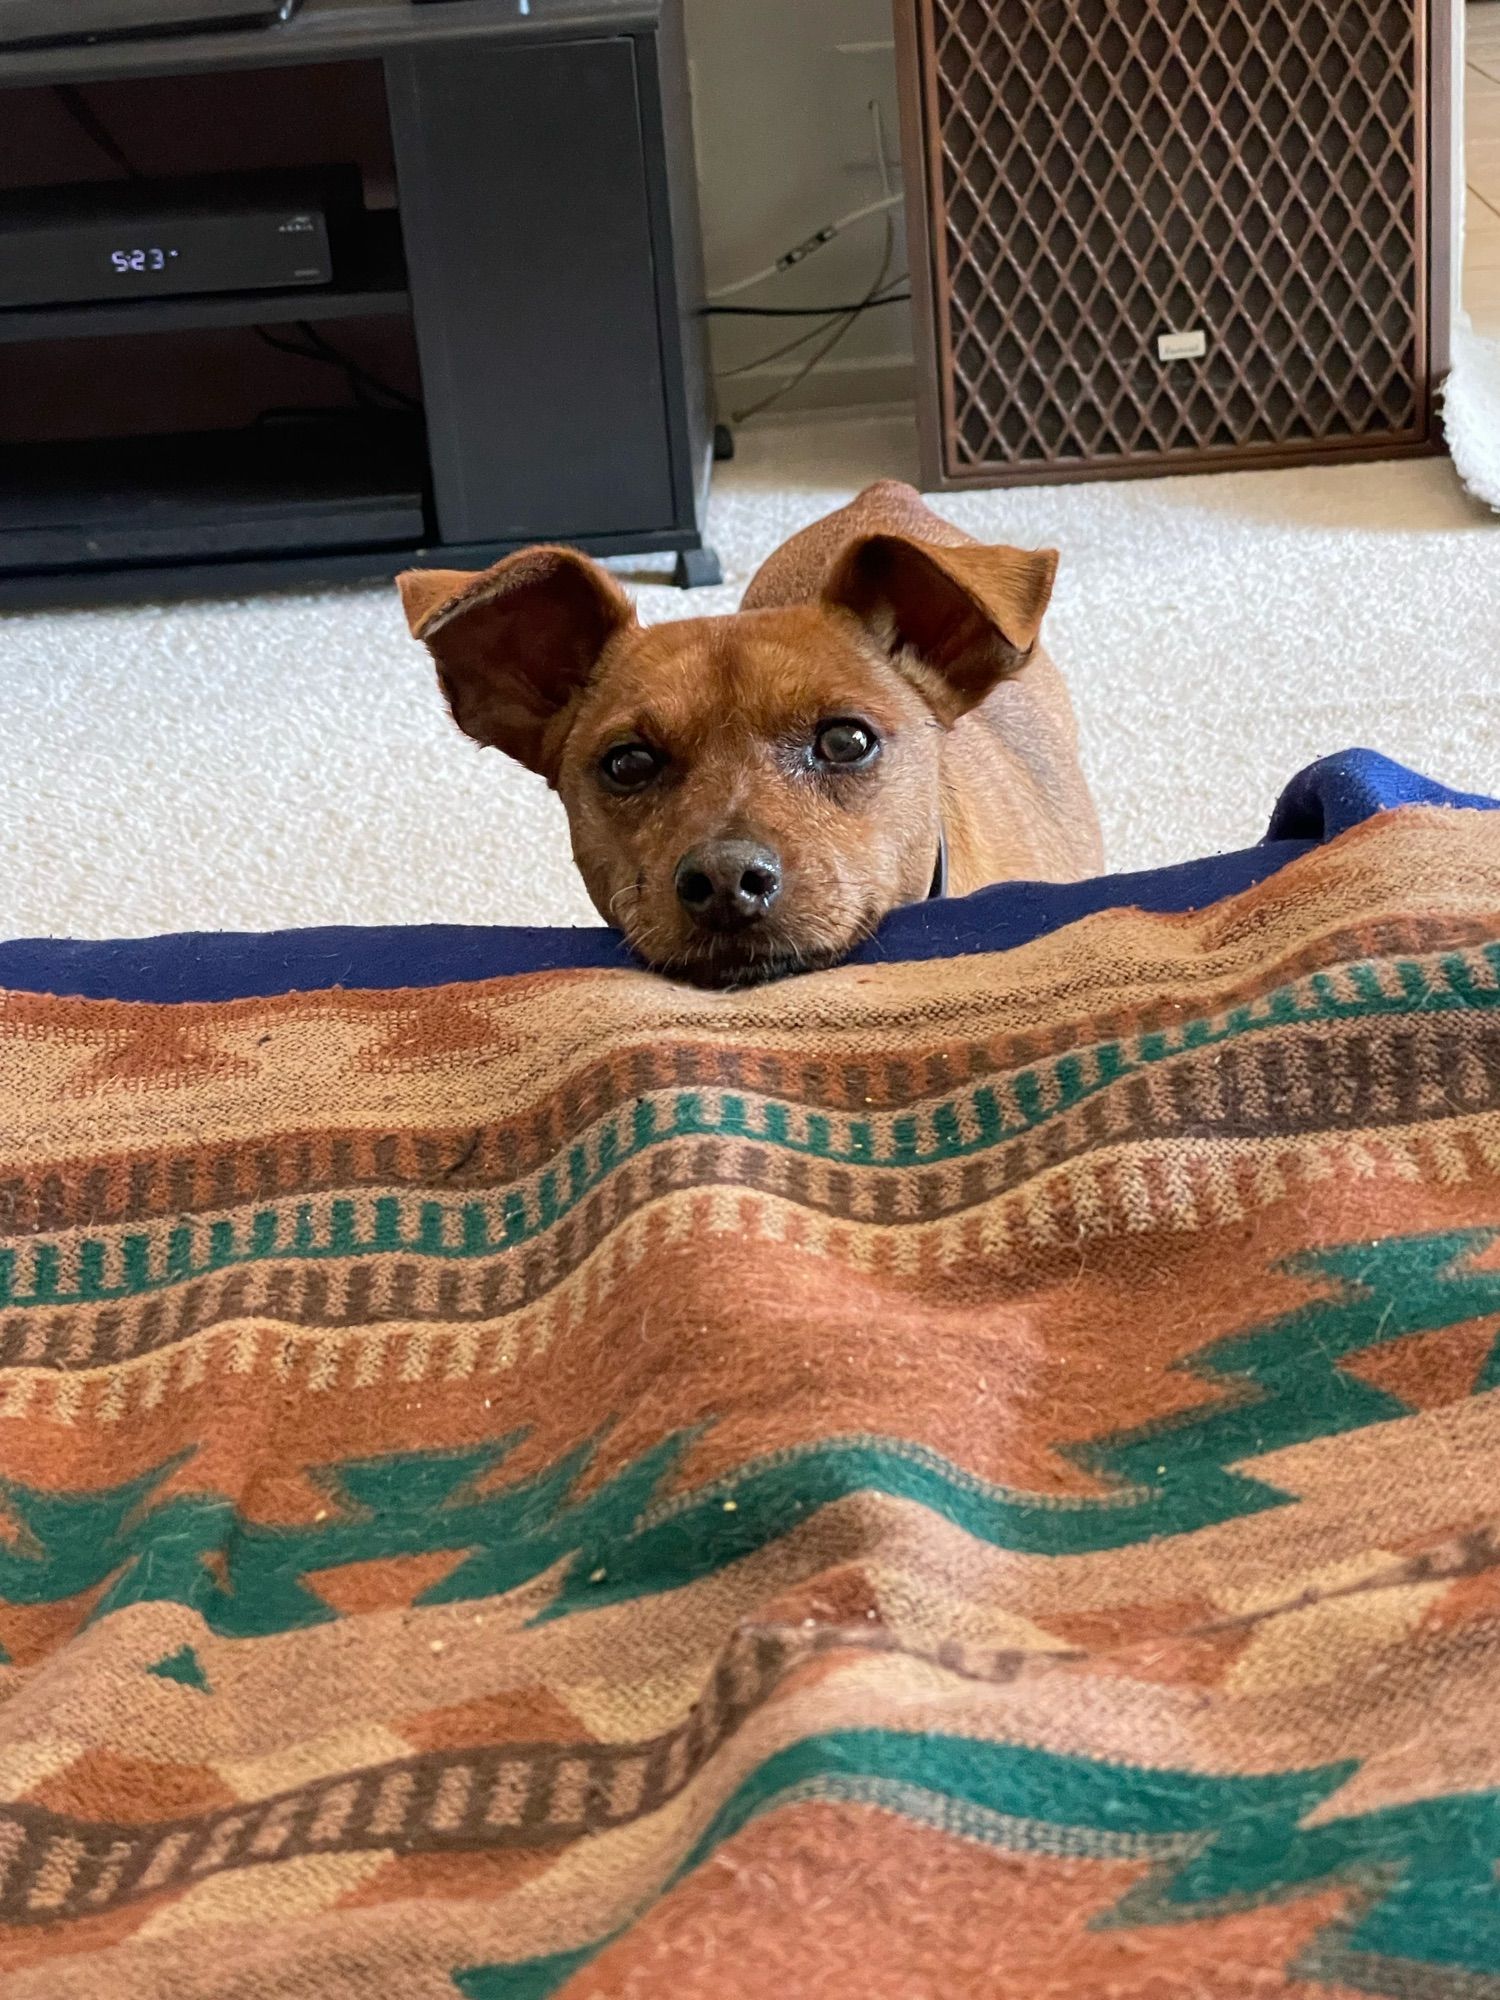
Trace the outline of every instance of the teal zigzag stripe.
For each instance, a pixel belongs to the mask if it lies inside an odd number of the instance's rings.
[[[1223,1466],[1314,1437],[1329,1436],[1408,1413],[1402,1401],[1344,1371],[1338,1364],[1359,1350],[1500,1313],[1500,1270],[1473,1270],[1472,1261],[1500,1236],[1500,1229],[1477,1229],[1377,1241],[1296,1257],[1282,1267],[1291,1275],[1333,1280],[1333,1291],[1265,1324],[1216,1342],[1177,1364],[1179,1369],[1221,1388],[1253,1386],[1254,1394],[1230,1394],[1212,1410],[1187,1413],[1143,1430],[1083,1447],[1073,1456],[1090,1469],[1129,1484],[1172,1473],[1192,1480],[1203,1463]],[[1500,1384],[1499,1339],[1473,1387],[1475,1395]]]
[[[868,1800],[949,1826],[958,1807],[964,1832],[1002,1847],[1059,1853],[1154,1851],[1163,1858],[1103,1921],[1112,1927],[1178,1924],[1339,1884],[1348,1884],[1353,1922],[1334,1947],[1319,1939],[1312,1950],[1334,1979],[1340,1953],[1367,1954],[1390,1963],[1392,1994],[1403,1994],[1402,1973],[1412,1962],[1454,1974],[1453,2000],[1467,1992],[1457,1975],[1500,1976],[1500,1898],[1494,1890],[1500,1852],[1500,1791],[1447,1796],[1310,1826],[1305,1823],[1359,1768],[1353,1761],[1285,1774],[1229,1777],[1107,1764],[1029,1747],[862,1729],[805,1739],[769,1758],[743,1781],[660,1891],[664,1895],[757,1816],[808,1797]],[[620,1935],[617,1931],[584,1948],[548,1959],[467,1969],[453,1975],[465,2000],[546,2000]]]
[[[1499,1231],[1473,1229],[1348,1247],[1297,1262],[1301,1273],[1329,1280],[1324,1297],[1204,1351],[1192,1365],[1232,1393],[1158,1431],[1102,1442],[1078,1455],[1120,1485],[1106,1497],[1061,1500],[992,1485],[926,1448],[877,1435],[829,1438],[744,1463],[729,1475],[670,1499],[661,1498],[695,1435],[680,1431],[582,1493],[601,1440],[591,1439],[539,1472],[492,1490],[489,1477],[517,1447],[519,1433],[465,1450],[405,1453],[325,1467],[318,1475],[331,1501],[324,1520],[284,1526],[243,1519],[227,1496],[185,1492],[153,1505],[153,1496],[186,1456],[109,1490],[60,1493],[0,1481],[14,1535],[0,1546],[0,1597],[17,1604],[51,1603],[109,1583],[95,1616],[133,1602],[171,1600],[194,1606],[218,1634],[252,1637],[326,1621],[336,1614],[302,1580],[307,1573],[361,1561],[450,1550],[463,1560],[425,1595],[426,1603],[496,1597],[556,1567],[561,1578],[545,1617],[676,1589],[769,1545],[824,1506],[856,1493],[879,1493],[919,1504],[990,1546],[1056,1556],[1126,1546],[1289,1504],[1289,1495],[1234,1468],[1244,1458],[1406,1415],[1402,1402],[1345,1374],[1337,1364],[1351,1351],[1500,1314],[1500,1271],[1474,1268]],[[1493,1356],[1477,1387],[1498,1382]]]
[[[1487,985],[1464,954],[1397,962],[1381,969],[1400,983],[1400,996],[1385,993],[1372,963],[1343,969],[1358,999],[1342,999],[1323,973],[1217,1016],[1078,1051],[1023,1070],[1008,1081],[1018,1116],[1006,1117],[994,1088],[984,1085],[927,1110],[890,1119],[888,1144],[872,1121],[802,1112],[797,1133],[791,1106],[760,1099],[756,1118],[746,1097],[726,1093],[712,1110],[695,1091],[675,1094],[668,1115],[649,1098],[605,1121],[591,1145],[577,1144],[527,1192],[517,1188],[479,1200],[386,1194],[373,1200],[371,1226],[361,1229],[354,1199],[334,1199],[321,1229],[312,1203],[259,1207],[246,1217],[179,1222],[161,1244],[142,1231],[0,1249],[0,1309],[22,1310],[111,1303],[169,1290],[189,1281],[250,1264],[403,1256],[465,1262],[516,1250],[552,1230],[628,1162],[674,1140],[705,1137],[749,1141],[838,1166],[906,1169],[940,1165],[978,1156],[1047,1125],[1113,1084],[1195,1049],[1225,1045],[1260,1031],[1327,1021],[1500,1010],[1500,943],[1475,954],[1495,983]]]

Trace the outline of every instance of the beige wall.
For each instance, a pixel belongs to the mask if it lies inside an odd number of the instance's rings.
[[[760,267],[826,222],[875,198],[882,192],[867,104],[880,101],[894,186],[900,187],[890,0],[685,0],[709,292]],[[898,304],[867,313],[824,366],[786,405],[906,399],[912,391],[909,310]],[[737,299],[737,304],[796,305],[857,298],[868,288],[881,261],[882,225],[874,219],[860,224],[794,270]],[[734,368],[811,326],[812,321],[714,321],[713,350],[719,368]],[[720,406],[727,413],[764,393],[805,357],[806,351],[720,385]],[[904,231],[897,208],[894,274],[905,271]]]

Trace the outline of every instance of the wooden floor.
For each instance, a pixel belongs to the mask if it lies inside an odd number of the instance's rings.
[[[1463,289],[1464,303],[1478,330],[1500,339],[1500,0],[1470,0],[1464,10],[1466,34],[1465,113],[1466,182],[1468,191]]]

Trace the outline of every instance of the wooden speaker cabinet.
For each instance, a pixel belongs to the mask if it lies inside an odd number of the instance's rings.
[[[1436,449],[1433,389],[1446,365],[1449,296],[1452,0],[895,0],[926,483],[946,487],[1388,456]]]

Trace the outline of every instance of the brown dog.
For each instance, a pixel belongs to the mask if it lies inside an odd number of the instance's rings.
[[[516,758],[558,790],[569,814],[574,855],[596,908],[650,965],[706,984],[729,985],[832,964],[872,932],[891,908],[927,897],[941,883],[957,895],[1003,879],[1074,880],[1101,867],[1098,821],[1078,764],[1074,718],[1062,679],[1036,641],[1056,570],[1056,553],[982,546],[935,516],[909,486],[884,481],[781,546],[752,579],[739,614],[641,628],[626,593],[605,570],[566,548],[529,548],[481,574],[412,570],[398,579],[411,630],[430,647],[454,718],[467,734]]]

